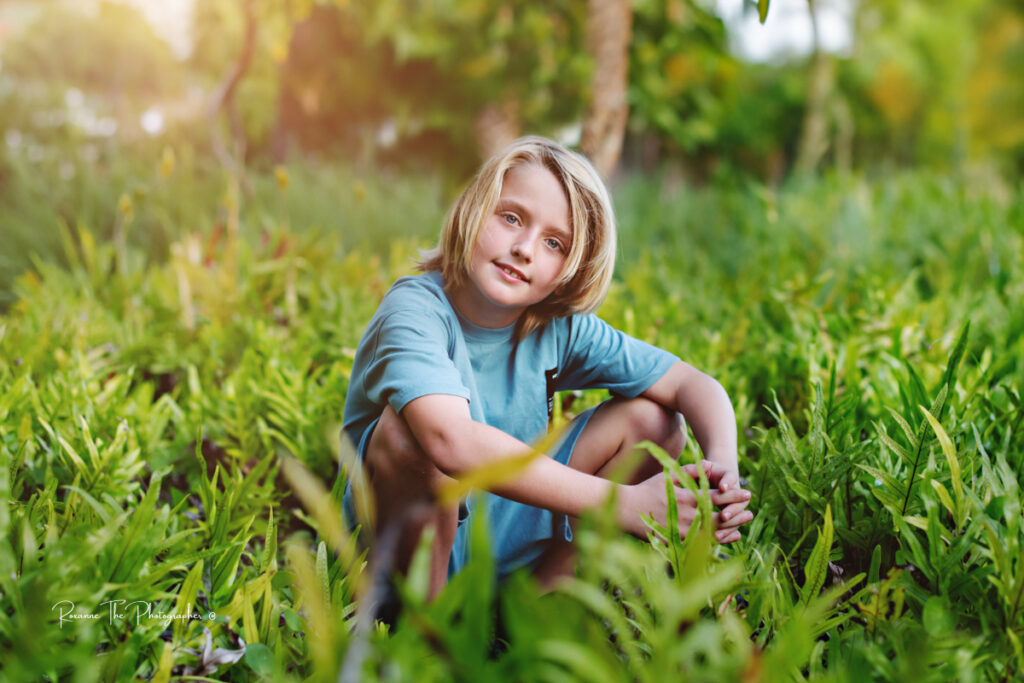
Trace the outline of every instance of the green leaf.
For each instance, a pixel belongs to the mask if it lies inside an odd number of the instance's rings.
[[[238,577],[237,572],[239,561],[251,537],[248,532],[254,518],[250,517],[228,545],[220,546],[221,554],[214,561],[210,573],[211,597],[219,604],[227,598]]]
[[[273,505],[269,509],[269,516],[265,540],[265,544],[260,566],[261,571],[266,571],[268,568],[273,569],[277,569],[277,532]]]
[[[615,675],[615,671],[609,668],[602,658],[595,657],[592,650],[579,642],[564,639],[556,640],[544,640],[538,644],[538,656],[542,658],[559,664],[572,674],[574,680],[613,683],[621,679]]]
[[[940,423],[928,410],[921,406],[920,408],[938,439],[942,451],[949,465],[954,496],[956,503],[955,509],[951,510],[958,528],[963,524],[963,515],[967,512],[963,505],[964,497],[961,469],[954,445],[947,433]]]
[[[682,547],[682,540],[679,528],[678,504],[675,494],[672,474],[667,469],[663,469],[665,476],[666,499],[668,503],[668,512],[666,520],[666,527],[668,551],[674,576],[680,576],[680,567]]]
[[[818,530],[818,537],[804,570],[805,582],[800,592],[802,602],[806,605],[820,592],[826,577],[834,530],[831,510],[831,506],[827,504],[823,528]]]
[[[73,491],[83,498],[96,513],[105,525],[111,521],[111,512],[101,504],[91,495],[79,487],[71,485],[67,485],[62,488]],[[70,501],[70,496],[68,500]]]
[[[36,540],[33,534],[28,520],[25,520],[22,530],[21,566],[19,570],[23,572],[33,567],[38,547]]]
[[[303,463],[291,456],[282,457],[282,471],[295,494],[314,518],[319,534],[347,566],[354,561],[354,545],[349,532],[342,523],[342,513],[319,478],[312,473]]]
[[[938,481],[933,479],[930,482],[932,486],[935,490],[938,496],[940,501],[955,519],[957,519],[957,511],[952,499],[947,489]],[[959,528],[959,523],[957,525]]]
[[[130,577],[133,570],[147,559],[150,548],[143,545],[139,542],[154,520],[156,503],[161,485],[162,474],[154,473],[150,480],[148,489],[143,499],[135,509],[131,517],[131,523],[124,533],[120,544],[121,550],[116,561],[110,571],[109,580],[113,582],[123,581]]]
[[[331,595],[330,584],[328,573],[328,555],[326,543],[320,540],[317,547],[316,564],[315,563],[316,575],[324,601],[329,603]]]
[[[261,643],[247,643],[244,660],[254,672],[261,676],[268,677],[273,673],[275,664],[273,651],[268,647]]]
[[[766,20],[769,7],[769,0],[758,0],[758,6],[759,20],[761,24],[764,24]]]
[[[919,405],[925,403],[929,396],[928,392],[922,379],[914,366],[906,359],[904,359],[904,365],[908,373],[908,388],[907,397],[912,405]],[[901,383],[901,388],[905,387]]]
[[[948,385],[941,385],[932,403],[931,413],[942,416],[950,388]]]
[[[930,579],[934,579],[934,572],[927,553],[914,531],[910,526],[909,520],[897,516],[896,521],[899,533],[899,537],[901,544],[905,549],[909,549],[914,564],[920,570]]]
[[[913,429],[900,413],[887,405],[887,409],[892,417],[897,423],[906,436],[908,444],[915,444],[918,438]]]
[[[928,545],[927,565],[923,565],[922,569],[932,569],[927,574],[932,577],[938,576],[939,592],[944,595],[948,594],[948,576],[938,571],[945,554],[945,545],[943,537],[946,530],[939,521],[939,507],[932,504],[927,506],[927,520],[926,537]]]
[[[881,551],[881,545],[875,545],[872,554],[867,580],[869,584],[877,583],[880,579]]]
[[[68,468],[73,472],[77,471],[91,484],[93,474],[79,455],[71,445],[61,436],[57,436],[57,441],[62,447],[63,451],[71,462],[73,466]]]
[[[152,679],[154,683],[168,683],[171,675],[174,663],[174,653],[175,649],[170,642],[164,642],[159,661],[157,670]]]
[[[180,589],[174,610],[174,614],[187,614],[197,611],[198,593],[202,583],[202,578],[204,563],[200,559],[189,572]],[[180,641],[190,621],[186,619],[175,619],[173,626],[173,631],[176,643]]]
[[[955,620],[951,612],[948,601],[940,596],[932,596],[925,603],[922,614],[922,619],[926,632],[933,637],[943,637],[950,634],[955,629]]]
[[[1012,627],[1007,627],[1006,632],[1007,638],[1011,645],[1017,663],[1018,671],[1024,671],[1024,648],[1023,648],[1019,637],[1014,631]]]
[[[287,609],[282,610],[282,614],[289,629],[296,633],[303,631],[303,624],[301,618],[295,611],[285,608]]]
[[[197,538],[197,534],[195,528],[187,528],[162,539],[155,548],[156,553],[159,554],[170,549],[181,550],[180,544],[184,541],[189,540],[193,546],[197,545],[201,542],[201,538]],[[187,498],[182,500],[187,503]]]
[[[958,368],[961,361],[965,353],[971,324],[969,319],[962,328],[959,336],[948,362],[942,378],[942,384],[950,389],[955,381]]]
[[[79,426],[83,440],[89,453],[91,463],[93,467],[98,469],[101,464],[101,458],[85,417],[79,414]]]
[[[895,479],[889,472],[873,466],[858,464],[858,467],[872,476],[881,483],[881,486],[890,491],[895,495],[901,498],[905,494],[906,488],[903,483]],[[877,491],[880,486],[873,486],[872,488]]]
[[[900,457],[900,459],[907,463],[908,467],[913,467],[915,460],[904,447],[896,442],[885,432],[879,429],[878,434],[880,440],[894,453]]]

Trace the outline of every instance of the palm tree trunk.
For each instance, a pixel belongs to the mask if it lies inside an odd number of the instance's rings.
[[[592,100],[583,125],[581,147],[601,175],[607,178],[613,173],[620,156],[628,115],[627,91],[628,81],[628,53],[632,29],[632,9],[630,0],[589,0],[586,26],[588,50],[594,62],[594,70],[591,82]]]

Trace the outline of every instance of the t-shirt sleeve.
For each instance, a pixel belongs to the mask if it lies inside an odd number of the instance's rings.
[[[388,403],[398,413],[413,399],[430,394],[449,394],[469,398],[470,394],[450,356],[451,336],[443,319],[433,312],[404,309],[391,312],[377,321],[373,342],[369,347],[370,353],[363,377],[364,389],[368,399],[379,404]]]
[[[678,359],[674,354],[641,341],[614,328],[593,314],[573,316],[567,319],[567,342],[557,388],[561,390],[596,388],[606,388],[619,395],[629,398],[636,397],[661,378]]]

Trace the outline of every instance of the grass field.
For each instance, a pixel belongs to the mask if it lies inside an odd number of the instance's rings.
[[[740,544],[718,548],[705,531],[644,541],[615,535],[603,510],[581,521],[579,579],[544,597],[524,575],[496,587],[485,552],[430,605],[421,562],[401,586],[406,609],[393,630],[365,618],[374,578],[337,512],[338,431],[355,344],[384,291],[436,229],[441,204],[436,186],[362,182],[345,173],[332,176],[336,193],[341,211],[322,201],[318,221],[302,213],[305,177],[261,176],[250,201],[212,196],[192,214],[215,221],[176,224],[173,193],[148,193],[146,215],[164,217],[166,245],[146,253],[139,199],[105,198],[112,225],[70,221],[45,240],[66,266],[43,262],[16,282],[0,327],[0,678],[7,680],[482,680],[607,681],[723,680],[1012,680],[1024,675],[1024,541],[1020,489],[1024,441],[1024,190],[914,173],[873,180],[831,177],[770,190],[760,186],[691,189],[656,178],[629,178],[615,190],[622,244],[616,282],[600,313],[610,323],[674,353],[718,378],[733,396],[740,428],[740,458],[757,515]],[[568,414],[602,399],[592,392],[557,403]],[[482,551],[489,539],[479,524],[471,543]]]

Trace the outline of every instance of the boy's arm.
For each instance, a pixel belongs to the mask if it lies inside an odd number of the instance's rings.
[[[618,520],[628,532],[642,536],[648,531],[640,516],[649,513],[664,523],[667,507],[664,481],[652,479],[637,485],[620,485],[599,477],[583,473],[547,457],[536,457],[519,475],[490,491],[516,501],[575,516],[602,503],[616,490]],[[402,409],[401,415],[427,457],[444,473],[456,478],[473,469],[501,459],[522,454],[531,450],[528,445],[501,430],[472,420],[467,401],[459,396],[434,394],[413,399]],[[712,493],[712,502],[717,505],[736,503],[745,494],[736,487],[733,491]],[[675,487],[677,501],[681,507],[696,508],[691,493],[682,487]]]
[[[682,414],[693,432],[705,458],[724,470],[719,470],[719,475],[712,478],[712,485],[717,484],[720,493],[740,488],[737,453],[737,437],[735,413],[727,393],[717,380],[682,361],[677,361],[666,373],[644,392],[644,396]],[[721,521],[726,524],[745,508],[746,502],[731,504],[722,510]]]
[[[466,399],[453,395],[431,394],[412,400],[402,409],[401,414],[424,453],[445,474],[457,478],[471,470],[505,458],[521,455],[530,451],[529,445],[494,427],[472,420]],[[611,482],[579,472],[548,458],[538,457],[515,479],[498,488],[494,492],[517,501],[558,512],[574,515],[605,500],[614,486]]]

